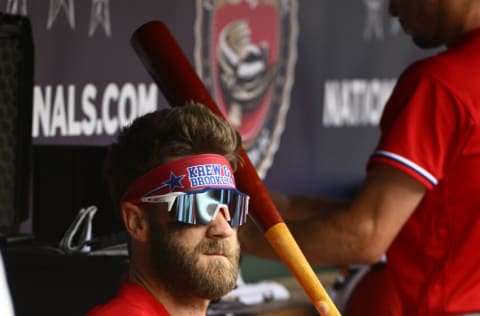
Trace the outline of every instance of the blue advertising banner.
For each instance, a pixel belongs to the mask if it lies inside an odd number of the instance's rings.
[[[35,78],[32,135],[34,145],[87,146],[102,146],[110,143],[121,127],[142,114],[168,105],[130,46],[130,36],[140,25],[152,20],[161,20],[168,26],[229,121],[241,132],[248,154],[261,176],[272,189],[320,194],[346,195],[363,176],[364,163],[378,138],[378,122],[385,103],[398,76],[405,66],[424,54],[410,43],[395,19],[388,17],[388,0],[322,0],[193,0],[170,1],[146,0],[133,3],[127,0],[0,0],[0,7],[7,13],[26,15],[31,19],[35,50]]]

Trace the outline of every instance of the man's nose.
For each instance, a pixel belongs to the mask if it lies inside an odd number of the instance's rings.
[[[208,233],[214,237],[219,238],[224,238],[229,237],[233,234],[234,230],[229,223],[230,218],[230,214],[228,208],[228,206],[220,205],[218,211],[215,216],[212,220],[210,224],[209,223]]]

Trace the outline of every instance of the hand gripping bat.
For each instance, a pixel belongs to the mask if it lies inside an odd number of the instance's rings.
[[[288,229],[243,148],[240,154],[244,162],[238,169],[235,175],[238,189],[251,196],[251,206],[250,216],[280,258],[294,275],[312,302],[319,314],[323,316],[340,316],[339,312],[331,300]],[[133,34],[131,38],[131,44],[146,69],[155,81],[171,106],[180,106],[192,101],[202,103],[218,116],[223,117],[215,102],[178,44],[164,23],[160,21],[150,21],[139,27]]]

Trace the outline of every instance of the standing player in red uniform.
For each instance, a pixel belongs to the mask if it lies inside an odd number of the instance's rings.
[[[381,296],[371,298],[369,315],[414,315],[425,316],[466,315],[480,312],[480,258],[478,247],[480,239],[480,0],[390,0],[390,13],[397,18],[418,47],[429,48],[447,45],[444,52],[412,64],[401,76],[385,108],[381,122],[381,140],[367,164],[367,177],[354,201],[331,201],[313,197],[275,195],[274,199],[295,238],[312,264],[331,264],[374,263],[387,253],[387,263],[382,282],[385,290]],[[253,254],[267,256],[268,244],[259,244],[260,236],[254,237],[255,227],[248,225],[239,232],[243,248]],[[383,305],[388,307],[379,313],[375,305]]]
[[[122,218],[130,238],[129,247],[130,258],[128,280],[124,282],[116,297],[92,310],[88,315],[93,316],[127,315],[132,316],[205,315],[210,301],[221,297],[234,288],[236,284],[240,251],[237,236],[237,228],[246,222],[249,196],[236,190],[234,175],[241,144],[240,136],[226,121],[218,118],[208,109],[200,105],[187,105],[153,112],[139,118],[121,132],[117,142],[110,147],[107,156],[107,179],[113,199],[119,204]]]

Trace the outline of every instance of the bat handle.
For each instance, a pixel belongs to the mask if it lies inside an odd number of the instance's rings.
[[[293,274],[308,296],[320,315],[325,316],[340,316],[340,313],[324,288],[297,244],[285,223],[278,223],[265,232],[265,237],[280,258]]]

